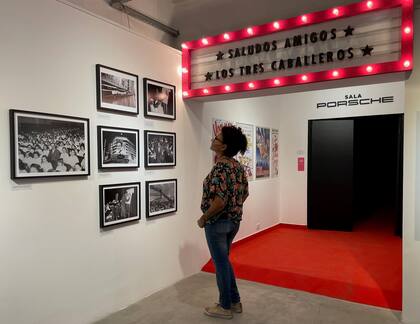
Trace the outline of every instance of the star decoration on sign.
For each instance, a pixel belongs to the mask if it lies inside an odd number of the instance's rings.
[[[219,51],[216,56],[217,56],[217,60],[222,60],[224,55],[224,53],[220,51]]]
[[[363,56],[369,55],[370,57],[372,54],[372,52],[374,48],[368,45],[365,46],[367,47],[361,48],[361,50],[363,54]]]
[[[349,36],[353,36],[353,34],[354,28],[353,28],[350,26],[349,26],[344,30],[345,34],[345,37]]]
[[[206,80],[204,81],[208,81],[212,80],[212,77],[213,73],[209,72],[208,71],[205,75]]]

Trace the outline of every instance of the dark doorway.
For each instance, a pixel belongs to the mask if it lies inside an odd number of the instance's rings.
[[[308,227],[312,229],[321,229],[350,231],[356,226],[365,226],[370,223],[374,226],[391,226],[394,232],[401,237],[402,231],[402,178],[403,114],[373,116],[309,121],[308,174]]]

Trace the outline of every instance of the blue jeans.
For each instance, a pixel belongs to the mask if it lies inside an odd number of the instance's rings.
[[[219,219],[214,223],[205,225],[205,229],[206,239],[212,259],[216,269],[216,276],[219,293],[219,302],[222,307],[226,309],[230,309],[232,303],[237,303],[240,301],[240,297],[236,283],[235,275],[229,260],[229,255],[232,242],[239,229],[239,224],[234,223],[228,219]]]

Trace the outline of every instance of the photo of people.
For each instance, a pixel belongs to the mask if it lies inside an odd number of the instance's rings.
[[[262,178],[270,176],[270,129],[266,128],[256,127],[256,178]]]
[[[171,180],[152,181],[146,182],[146,195],[147,217],[151,217],[169,213],[177,211],[177,182],[176,178]]]
[[[145,112],[145,117],[155,117],[169,119],[175,120],[176,116],[176,104],[175,97],[176,87],[172,85],[156,81],[150,79],[144,78]]]
[[[140,219],[139,206],[139,199],[140,183],[127,183],[129,184],[111,185],[104,185],[100,186],[101,216],[101,227],[104,227],[122,223]]]
[[[89,175],[89,144],[88,137],[89,121],[85,119],[31,112],[11,110],[11,120],[13,123],[11,129],[13,142],[12,153],[14,163],[12,173],[12,178],[44,177],[51,176],[80,175]]]
[[[100,149],[100,153],[98,156],[99,160],[98,164],[99,168],[122,168],[126,167],[131,168],[135,168],[139,167],[139,156],[138,152],[139,142],[138,140],[139,136],[139,131],[134,129],[127,129],[110,127],[98,126],[98,146]]]
[[[176,164],[176,137],[175,133],[161,132],[145,131],[145,166],[148,167],[175,166]]]
[[[97,64],[96,68],[97,72],[97,101],[98,109],[109,109],[131,113],[138,114],[138,76],[108,67]]]

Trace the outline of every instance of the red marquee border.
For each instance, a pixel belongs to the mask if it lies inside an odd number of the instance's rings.
[[[184,99],[214,95],[258,90],[325,81],[388,73],[407,71],[412,70],[413,66],[413,0],[371,0],[344,6],[339,6],[322,11],[305,14],[300,16],[234,31],[183,43],[182,48],[182,90]],[[402,7],[401,44],[401,60],[375,64],[370,64],[352,67],[280,77],[236,83],[228,83],[216,86],[195,89],[191,89],[191,77],[189,72],[191,65],[191,52],[197,49],[267,35],[278,32],[321,23],[363,14],[374,11]]]

